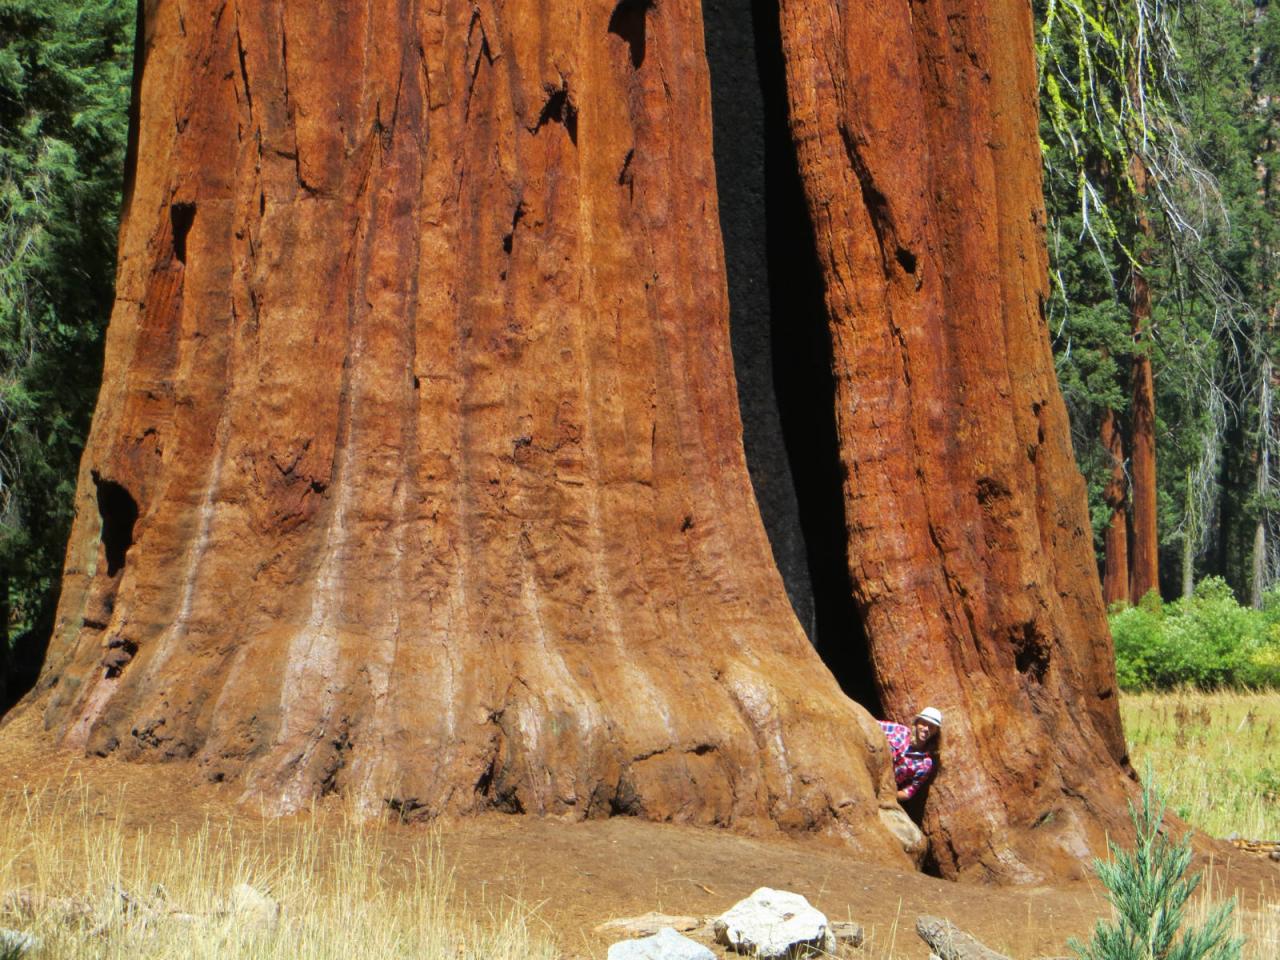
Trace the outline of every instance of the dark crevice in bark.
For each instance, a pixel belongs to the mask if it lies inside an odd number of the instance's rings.
[[[173,256],[179,262],[185,265],[187,260],[187,239],[194,222],[197,210],[195,203],[175,202],[170,207],[173,247]]]
[[[107,563],[107,577],[113,577],[123,568],[127,551],[133,543],[133,531],[139,512],[137,503],[125,488],[118,483],[101,477],[95,470],[91,475],[97,489],[97,503],[101,520],[101,539]]]
[[[549,121],[561,124],[567,132],[572,143],[577,146],[577,132],[578,110],[570,97],[567,83],[562,83],[561,87],[550,87],[546,89],[547,97],[544,106],[531,132],[537,134]]]
[[[848,569],[843,501],[843,468],[839,460],[830,334],[827,326],[823,280],[787,120],[785,78],[776,0],[708,0],[704,5],[705,38],[711,71],[715,157],[731,310],[730,328],[748,468],[775,559],[793,607],[808,636],[847,694],[878,716],[882,714],[861,619],[853,601]]]
[[[646,15],[655,5],[654,0],[620,0],[609,19],[608,32],[619,37],[627,43],[633,68],[638,69],[643,65],[646,49]]]

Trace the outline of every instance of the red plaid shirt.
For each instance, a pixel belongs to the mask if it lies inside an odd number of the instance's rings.
[[[887,721],[879,721],[890,747],[896,783],[899,789],[904,790],[909,798],[920,788],[933,770],[933,759],[928,753],[912,749],[912,732],[910,727]]]

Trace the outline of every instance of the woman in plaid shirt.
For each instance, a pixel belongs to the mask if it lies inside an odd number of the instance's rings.
[[[936,741],[941,729],[943,715],[936,708],[926,707],[914,717],[912,727],[887,721],[879,721],[890,747],[896,783],[898,787],[897,796],[899,800],[909,800],[931,775],[935,764]]]

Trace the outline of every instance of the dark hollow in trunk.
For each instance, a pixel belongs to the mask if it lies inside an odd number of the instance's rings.
[[[845,692],[877,716],[882,715],[861,621],[851,592],[844,527],[843,482],[835,420],[835,387],[821,271],[787,120],[785,77],[776,1],[710,0],[704,4],[705,37],[711,77],[713,134],[730,306],[730,330],[748,470],[775,560],[800,623]]]

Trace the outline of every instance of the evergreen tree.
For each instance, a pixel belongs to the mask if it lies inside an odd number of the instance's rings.
[[[1193,5],[1149,0],[1046,0],[1038,4],[1047,200],[1052,221],[1051,252],[1061,298],[1051,314],[1063,388],[1072,411],[1078,457],[1088,480],[1096,532],[1103,543],[1104,582],[1110,582],[1117,541],[1123,549],[1132,506],[1128,498],[1142,362],[1154,367],[1155,499],[1164,572],[1164,592],[1189,591],[1197,573],[1225,574],[1241,596],[1248,595],[1248,552],[1255,539],[1254,523],[1269,524],[1275,513],[1264,477],[1280,465],[1280,457],[1266,455],[1265,405],[1271,340],[1265,320],[1273,311],[1261,287],[1274,284],[1275,264],[1266,265],[1267,233],[1275,228],[1275,213],[1265,210],[1257,157],[1268,155],[1262,115],[1274,100],[1263,35],[1275,25],[1263,0],[1204,0]],[[1151,290],[1150,322],[1140,328],[1133,308],[1138,275]],[[1145,195],[1133,176],[1135,156],[1152,174]]]
[[[1113,923],[1099,922],[1088,945],[1073,940],[1070,945],[1081,960],[1239,960],[1243,943],[1228,932],[1234,899],[1211,909],[1203,925],[1186,927],[1184,923],[1186,908],[1200,881],[1200,875],[1185,876],[1193,858],[1189,836],[1175,842],[1167,837],[1163,823],[1165,807],[1147,769],[1140,804],[1130,804],[1130,815],[1136,831],[1135,849],[1127,852],[1114,843],[1110,844],[1111,861],[1097,861],[1094,866],[1107,892],[1116,915]]]
[[[71,511],[76,469],[99,380],[102,336],[112,303],[117,222],[127,130],[134,6],[121,0],[0,0],[0,632],[0,658],[5,654],[12,630],[29,630],[53,608]]]

